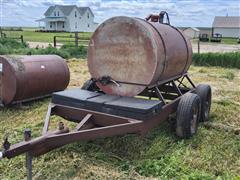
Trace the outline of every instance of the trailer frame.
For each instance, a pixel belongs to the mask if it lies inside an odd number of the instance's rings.
[[[150,98],[157,98],[164,103],[164,104],[160,112],[152,118],[146,121],[132,118],[123,117],[105,113],[58,104],[50,103],[46,115],[42,132],[42,136],[31,140],[31,130],[28,129],[24,131],[24,141],[12,145],[9,142],[7,137],[3,144],[3,150],[0,154],[0,158],[12,158],[21,154],[26,153],[26,163],[28,179],[32,179],[32,158],[39,156],[59,147],[82,140],[91,140],[99,138],[109,137],[117,135],[121,135],[129,133],[137,134],[144,136],[154,127],[163,121],[167,119],[169,115],[176,112],[180,100],[185,93],[195,93],[196,87],[186,72],[186,74],[169,79],[161,83],[158,83],[154,86],[148,88],[140,95]],[[71,132],[69,128],[64,126],[63,122],[59,122],[58,129],[55,131],[49,131],[50,119],[54,115],[62,117],[67,120],[72,121],[77,123],[76,127]],[[182,82],[187,79],[187,83]]]

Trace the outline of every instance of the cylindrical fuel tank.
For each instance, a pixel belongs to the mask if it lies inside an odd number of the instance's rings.
[[[192,54],[192,50],[190,42],[183,34],[180,30],[170,25],[162,23],[149,21],[137,18],[134,18],[121,16],[119,17],[114,17],[105,21],[97,28],[92,37],[89,44],[88,55],[88,65],[91,76],[95,79],[100,79],[105,76],[109,77],[120,84],[120,86],[118,86],[114,83],[105,84],[97,83],[98,87],[108,94],[127,96],[135,96],[142,92],[146,87],[174,77],[176,77],[186,73],[191,63]]]
[[[53,92],[64,90],[68,86],[70,77],[69,70],[67,65],[64,59],[56,55],[33,55],[31,56],[0,56],[0,100],[3,105],[8,105],[14,102],[25,101],[25,100],[39,98],[39,97],[51,94]]]

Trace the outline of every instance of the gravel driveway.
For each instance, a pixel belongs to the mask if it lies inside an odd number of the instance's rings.
[[[221,44],[215,43],[217,44],[211,43],[200,43],[200,53],[213,52],[236,52],[236,51],[240,52],[240,44],[233,45],[225,44]],[[198,47],[197,43],[192,43],[193,51],[194,52],[198,52]]]

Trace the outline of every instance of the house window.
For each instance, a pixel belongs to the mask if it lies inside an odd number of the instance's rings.
[[[63,22],[62,28],[65,28],[65,23]]]
[[[90,27],[89,23],[88,25],[88,29]]]
[[[52,22],[50,22],[50,28],[52,28]]]
[[[59,10],[57,14],[59,17]]]
[[[89,13],[87,13],[87,16],[89,20]]]
[[[56,16],[56,12],[54,12],[54,16]]]
[[[77,17],[77,11],[75,11],[75,17]]]
[[[75,24],[75,28],[77,28],[77,21]]]

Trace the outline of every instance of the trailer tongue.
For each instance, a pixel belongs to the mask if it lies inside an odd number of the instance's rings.
[[[1,158],[12,158],[23,153],[27,153],[27,159],[28,178],[31,179],[32,157],[36,157],[67,144],[84,140],[93,140],[93,139],[125,134],[130,133],[145,135],[149,130],[168,118],[170,114],[176,114],[176,135],[181,138],[189,138],[197,133],[197,127],[199,122],[208,120],[208,116],[211,104],[211,88],[207,85],[200,85],[196,87],[189,77],[186,71],[191,60],[189,51],[190,45],[183,41],[185,46],[188,50],[181,55],[181,60],[177,67],[181,67],[181,73],[173,73],[174,66],[173,59],[169,58],[165,65],[165,68],[160,68],[165,78],[157,81],[158,78],[154,78],[148,82],[150,84],[144,85],[139,82],[128,82],[113,78],[110,75],[121,77],[122,68],[118,74],[118,63],[114,73],[111,69],[108,74],[103,74],[109,71],[103,72],[98,72],[103,73],[100,78],[95,65],[88,68],[93,68],[92,74],[94,75],[91,80],[87,81],[81,89],[67,90],[59,92],[53,94],[52,101],[49,105],[42,132],[42,136],[31,140],[31,131],[27,129],[24,133],[24,141],[12,146],[6,138],[3,144],[3,150],[0,154]],[[52,115],[56,115],[77,123],[75,128],[71,131],[60,122],[57,131],[48,131],[50,123],[50,119]],[[158,15],[151,15],[147,20],[151,20],[150,24],[154,24],[154,28],[164,26],[165,31],[170,24],[163,24],[163,19],[165,12]],[[96,35],[90,43],[91,59],[90,64],[96,61],[94,54],[93,41],[96,37]],[[114,58],[104,63],[110,63],[109,67],[113,69],[112,62]],[[155,68],[154,76],[161,75]],[[113,54],[117,46],[111,49]],[[117,33],[121,37],[126,34]],[[177,37],[185,38],[181,34]],[[166,72],[169,67],[171,73]],[[128,58],[127,54],[125,56],[120,58]],[[109,64],[104,64],[105,69]],[[145,66],[147,66],[148,62],[144,62]],[[173,31],[179,33],[178,29]],[[145,25],[149,28],[152,25]],[[99,45],[95,50],[99,50]],[[172,57],[176,58],[175,53]],[[147,75],[152,74],[148,71]],[[158,53],[153,50],[152,53]],[[100,37],[99,31],[96,30]],[[135,79],[139,79],[138,77],[134,77]],[[127,66],[122,67],[127,69]],[[127,60],[130,62],[131,58]],[[153,60],[145,59],[147,61]]]

